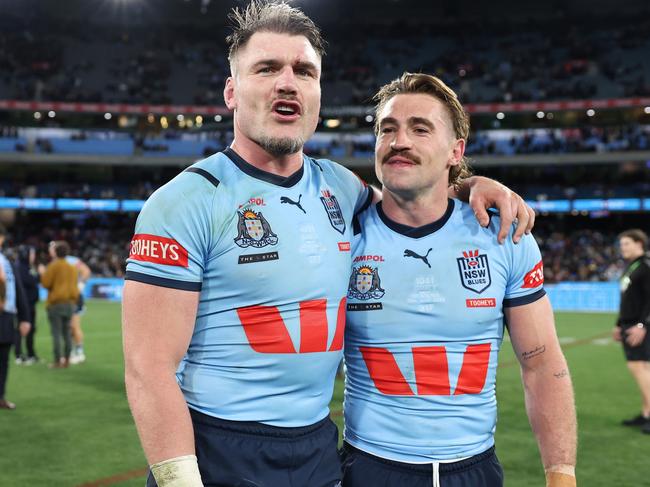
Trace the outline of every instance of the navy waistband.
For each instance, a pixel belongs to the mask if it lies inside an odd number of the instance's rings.
[[[371,454],[354,447],[348,443],[344,441],[344,449],[366,457],[374,461],[388,465],[395,468],[427,475],[431,475],[432,469],[431,465],[435,462],[421,464],[407,463],[382,458]],[[439,463],[439,472],[442,474],[457,472],[468,469],[481,462],[495,455],[495,448],[493,445],[490,449],[466,459],[455,462],[443,463]]]
[[[280,438],[298,438],[318,431],[332,423],[329,416],[313,424],[300,427],[279,427],[251,421],[237,421],[227,420],[207,415],[190,408],[190,413],[193,423],[211,427],[239,434],[259,435]]]

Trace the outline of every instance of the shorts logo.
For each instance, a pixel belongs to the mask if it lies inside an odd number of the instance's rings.
[[[462,286],[469,290],[479,294],[486,290],[491,284],[491,278],[487,254],[479,254],[479,250],[462,251],[463,257],[457,258],[458,268]]]
[[[330,222],[333,228],[342,234],[344,234],[346,227],[345,221],[339,204],[335,196],[331,194],[329,190],[322,190],[320,199],[323,204],[328,216]]]
[[[239,220],[237,226],[238,234],[234,241],[238,246],[245,248],[250,246],[258,248],[277,244],[278,240],[277,235],[272,230],[268,222],[264,217],[261,212],[256,212],[249,209],[242,211],[237,211]]]
[[[496,298],[479,298],[477,299],[466,299],[466,308],[470,308],[496,307]]]
[[[534,288],[540,286],[544,283],[543,263],[541,260],[528,272],[527,272],[524,278],[524,282],[522,288]]]
[[[188,251],[174,239],[148,234],[135,234],[131,242],[129,258],[135,260],[155,263],[158,264],[184,267],[188,267]]]
[[[378,299],[383,298],[385,291],[381,286],[380,280],[377,269],[366,265],[353,269],[349,282],[348,295],[349,298],[361,300]]]

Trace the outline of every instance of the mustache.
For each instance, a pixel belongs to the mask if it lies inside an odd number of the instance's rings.
[[[389,159],[395,156],[399,156],[403,158],[407,159],[416,164],[421,164],[421,159],[417,156],[407,151],[398,151],[392,150],[382,157],[381,163],[383,164],[387,163]]]

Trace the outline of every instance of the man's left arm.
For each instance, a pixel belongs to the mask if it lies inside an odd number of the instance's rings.
[[[546,474],[547,487],[572,487],[576,485],[575,474],[577,439],[577,426],[573,390],[567,363],[560,347],[555,328],[552,308],[546,295],[532,303],[505,308],[505,314],[512,343],[521,367],[525,396],[526,408],[530,423],[537,440]]]
[[[495,207],[499,210],[501,224],[498,235],[498,241],[503,244],[509,232],[512,224],[517,219],[517,227],[513,235],[513,242],[518,243],[524,233],[530,233],[535,221],[535,213],[518,194],[512,191],[504,185],[494,180],[480,176],[471,176],[461,181],[457,188],[449,186],[448,193],[449,197],[457,198],[470,204],[481,226],[486,227],[490,221],[487,209]]]

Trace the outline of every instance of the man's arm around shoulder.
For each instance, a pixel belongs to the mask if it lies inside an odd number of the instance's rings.
[[[567,364],[559,344],[555,329],[553,312],[547,296],[529,304],[506,308],[505,312],[509,331],[513,346],[521,367],[527,414],[538,443],[546,475],[547,487],[575,487],[575,473],[577,438],[577,425],[572,384]]]
[[[199,297],[199,292],[177,290],[126,280],[123,296],[123,341],[125,361],[125,380],[128,400],[145,454],[159,487],[197,487],[202,485],[195,456],[193,429],[187,404],[176,381],[175,373],[178,365],[186,352],[193,332]]]

